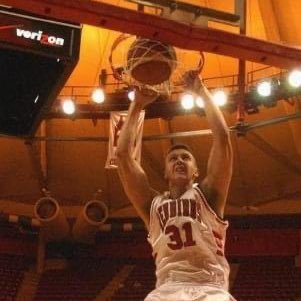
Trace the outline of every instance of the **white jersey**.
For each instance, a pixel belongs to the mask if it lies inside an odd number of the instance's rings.
[[[168,193],[154,197],[152,204],[150,215],[150,230],[148,239],[153,249],[153,254],[156,264],[157,288],[167,283],[177,282],[180,283],[190,283],[215,286],[224,290],[228,290],[229,265],[224,255],[224,250],[226,231],[229,223],[219,218],[209,205],[199,187],[195,184],[194,187],[188,190],[179,199],[171,199]]]

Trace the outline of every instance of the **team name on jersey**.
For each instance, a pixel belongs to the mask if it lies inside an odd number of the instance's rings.
[[[182,198],[184,199],[179,199],[171,200],[167,201],[161,205],[157,209],[157,214],[160,222],[160,226],[163,232],[167,233],[166,232],[170,226],[165,227],[169,220],[175,217],[179,217],[183,216],[190,217],[195,220],[201,221],[201,204],[194,199],[188,199]],[[220,256],[224,256],[224,240],[223,235],[212,228],[212,232],[217,248],[216,254]],[[173,251],[174,247],[179,245],[171,244]],[[190,224],[191,223],[187,223],[183,225]],[[179,236],[172,236],[173,238]],[[183,229],[187,231],[187,228]]]
[[[195,199],[174,199],[176,200],[171,200],[165,203],[158,207],[157,212],[159,218],[160,224],[162,229],[164,229],[166,224],[168,220],[177,216],[178,217],[185,216],[193,218],[191,219],[196,219],[198,210],[200,210],[200,206],[197,204]]]

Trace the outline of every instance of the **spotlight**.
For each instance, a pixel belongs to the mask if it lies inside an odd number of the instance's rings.
[[[260,83],[259,83],[257,87],[257,92],[260,96],[265,97],[267,97],[271,95],[272,90],[272,86],[270,81],[264,81]]]
[[[135,99],[135,91],[133,90],[129,90],[128,93],[128,98],[130,101],[134,101]]]
[[[219,90],[213,93],[213,99],[216,105],[221,106],[225,105],[227,102],[227,97],[226,93],[222,90]]]
[[[204,108],[204,101],[202,97],[198,96],[197,95],[196,101],[195,99],[196,105],[200,108]]]
[[[105,99],[105,94],[103,89],[102,88],[98,88],[94,90],[92,94],[92,98],[93,102],[97,103],[98,104],[103,103]]]
[[[186,93],[181,96],[181,104],[182,106],[185,110],[189,110],[193,108],[194,104],[194,99],[193,95]]]
[[[71,99],[65,99],[62,103],[62,108],[64,113],[68,115],[72,115],[75,111],[75,105],[74,101],[70,98]]]
[[[288,77],[288,82],[292,87],[297,88],[301,87],[301,71],[299,70],[295,70],[291,72]]]

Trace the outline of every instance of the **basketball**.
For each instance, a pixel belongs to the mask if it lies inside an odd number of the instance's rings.
[[[160,84],[169,79],[172,73],[176,67],[176,54],[174,49],[172,46],[164,44],[160,42],[146,39],[141,39],[137,38],[131,45],[127,54],[127,67],[129,71],[132,78],[141,83],[151,85],[156,85]]]

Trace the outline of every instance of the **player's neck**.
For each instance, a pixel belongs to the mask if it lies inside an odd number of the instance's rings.
[[[188,190],[193,187],[193,183],[192,182],[188,183],[172,183],[170,182],[169,184],[169,188],[170,196],[172,199],[176,199],[180,197],[182,195]]]

